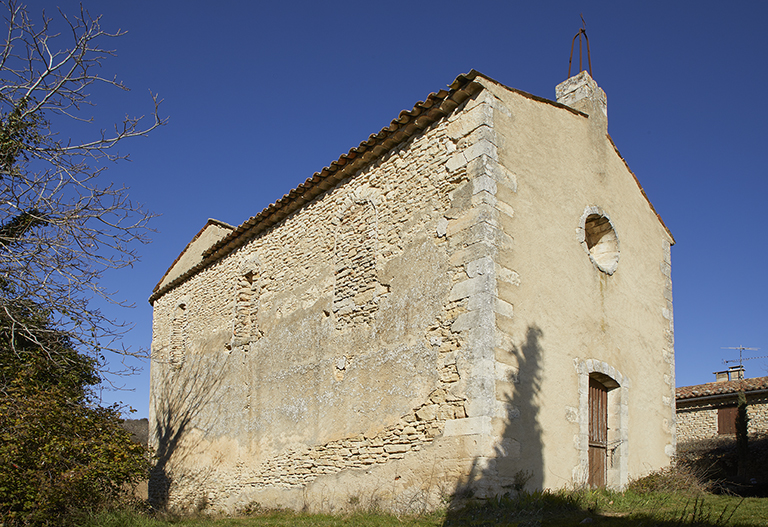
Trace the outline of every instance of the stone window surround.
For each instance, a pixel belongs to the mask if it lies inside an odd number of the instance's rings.
[[[373,322],[378,305],[379,285],[378,278],[380,265],[378,260],[380,255],[379,238],[379,202],[381,198],[379,189],[365,188],[356,190],[340,204],[337,210],[335,221],[333,255],[334,253],[334,267],[337,268],[340,262],[338,260],[339,238],[343,227],[354,227],[345,222],[344,218],[350,208],[358,205],[370,207],[373,213],[373,255],[373,263],[374,297],[369,303],[373,303],[369,322]],[[336,329],[345,329],[351,322],[344,315],[337,313],[338,304],[338,297],[340,290],[336,269],[334,269],[333,300],[333,312],[336,319]]]

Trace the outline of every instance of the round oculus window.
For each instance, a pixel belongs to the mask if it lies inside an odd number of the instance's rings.
[[[591,260],[599,270],[612,276],[617,267],[620,253],[618,237],[610,219],[598,207],[589,207],[582,218],[582,224],[583,238],[582,243]]]

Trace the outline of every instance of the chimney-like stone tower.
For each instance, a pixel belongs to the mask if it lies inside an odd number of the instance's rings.
[[[556,94],[557,102],[581,111],[593,117],[601,117],[605,119],[607,124],[607,98],[605,93],[585,70],[556,86]],[[599,111],[603,115],[597,115]]]

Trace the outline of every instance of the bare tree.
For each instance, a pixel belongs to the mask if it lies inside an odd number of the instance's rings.
[[[152,115],[145,125],[141,118],[127,117],[111,131],[96,132],[92,140],[81,142],[58,136],[63,120],[92,122],[86,110],[93,104],[87,91],[94,84],[105,84],[120,90],[128,90],[122,83],[101,73],[102,62],[115,53],[103,43],[124,33],[102,30],[99,17],[93,17],[81,6],[77,14],[69,15],[60,10],[53,19],[43,13],[40,21],[34,24],[26,7],[13,0],[1,0],[7,32],[0,50],[0,330],[10,343],[8,352],[20,353],[14,345],[16,335],[36,341],[52,361],[62,360],[41,336],[46,330],[66,337],[83,352],[98,358],[104,350],[128,354],[118,343],[122,327],[88,303],[94,296],[112,300],[99,281],[106,270],[129,266],[137,260],[136,245],[147,242],[149,213],[129,200],[126,187],[104,184],[101,175],[106,163],[127,158],[115,150],[124,139],[144,135],[167,122],[158,115],[159,97],[152,95]],[[47,323],[33,321],[42,313]]]

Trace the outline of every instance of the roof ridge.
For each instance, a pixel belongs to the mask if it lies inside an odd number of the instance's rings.
[[[688,399],[705,396],[726,395],[742,391],[748,392],[765,389],[768,389],[768,376],[757,377],[724,381],[714,381],[697,385],[685,386],[676,388],[675,393],[678,400]]]
[[[424,101],[418,101],[411,110],[402,110],[399,115],[377,133],[372,135],[331,163],[258,213],[242,223],[229,234],[204,251],[200,262],[178,277],[161,287],[157,285],[149,299],[150,304],[164,293],[182,283],[198,271],[230,253],[262,231],[277,223],[306,203],[337,184],[403,142],[449,114],[470,97],[482,89],[481,85],[473,82],[478,76],[494,81],[473,69],[468,74],[461,74],[445,89],[430,93]]]
[[[278,223],[303,205],[341,182],[408,139],[449,114],[470,97],[483,89],[482,84],[474,82],[478,77],[499,85],[526,98],[551,105],[584,117],[589,117],[585,113],[558,102],[507,86],[471,68],[468,73],[460,75],[445,89],[430,93],[424,101],[418,101],[411,110],[402,110],[399,115],[377,133],[373,134],[306,180],[258,213],[243,222],[203,252],[201,261],[162,287],[162,278],[148,299],[150,304],[162,295],[185,281],[195,273],[229,254],[263,231]],[[607,136],[616,153],[634,178],[642,194],[674,243],[674,239],[642,188],[637,178],[619,152],[611,138]]]

